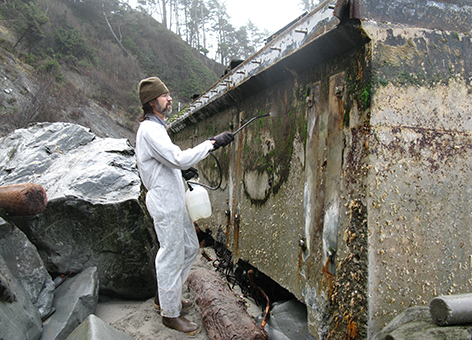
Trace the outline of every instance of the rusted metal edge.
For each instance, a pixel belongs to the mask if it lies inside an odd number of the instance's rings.
[[[235,68],[196,99],[178,115],[180,116],[169,124],[169,131],[175,133],[203,119],[210,117],[221,110],[231,105],[245,93],[263,90],[266,79],[278,78],[290,76],[290,71],[278,75],[270,73],[280,72],[280,67],[273,67],[280,64],[298,53],[309,45],[314,44],[324,36],[336,29],[340,21],[333,14],[334,0],[327,0],[310,13],[303,16],[290,27],[267,43],[262,49]],[[325,49],[322,45],[318,49]]]
[[[333,12],[334,15],[342,21],[346,19],[346,18],[355,19],[361,19],[360,12],[360,1],[362,0],[338,0]]]
[[[360,40],[368,38],[360,32],[354,32],[356,28],[351,21],[359,22],[365,20],[405,24],[425,28],[436,28],[471,32],[470,25],[472,21],[472,6],[467,4],[467,0],[420,0],[406,4],[400,0],[394,0],[387,2],[378,2],[378,0],[327,0],[310,13],[302,16],[289,28],[275,37],[263,48],[234,69],[183,110],[169,126],[170,132],[175,133],[197,122],[210,117],[235,103],[239,100],[271,86],[271,81],[279,81],[291,76],[293,69],[298,69],[302,66],[312,66],[317,62],[322,62],[329,56],[335,56],[352,48]],[[305,56],[305,62],[296,57],[301,54]],[[308,49],[313,55],[306,53]]]

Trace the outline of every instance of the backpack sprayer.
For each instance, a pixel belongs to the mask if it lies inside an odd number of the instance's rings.
[[[197,182],[187,181],[188,189],[185,196],[186,204],[188,212],[192,221],[196,221],[202,218],[207,218],[211,216],[211,205],[208,193],[205,189],[212,190],[216,190],[220,188],[222,181],[222,172],[220,164],[218,160],[214,154],[210,150],[209,154],[215,159],[220,175],[219,184],[214,188],[204,184]],[[255,120],[261,118],[271,116],[271,112],[267,114],[258,116],[252,118],[233,133],[233,137],[238,133],[244,128]]]

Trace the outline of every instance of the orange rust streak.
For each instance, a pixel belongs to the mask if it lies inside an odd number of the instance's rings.
[[[348,324],[347,328],[348,334],[348,340],[350,340],[355,339],[355,338],[358,334],[358,332],[357,323],[355,322],[351,319]]]
[[[334,286],[334,275],[329,272],[328,269],[329,259],[327,259],[326,263],[321,272],[327,276],[329,289],[328,296],[330,300],[333,292]]]
[[[262,288],[261,288],[255,283],[255,279],[254,272],[252,269],[248,271],[247,275],[251,285],[252,286],[260,291],[265,298],[266,300],[266,304],[265,315],[262,321],[261,326],[262,330],[264,330],[264,328],[267,322],[267,319],[269,315],[270,305],[270,301],[267,295]]]
[[[303,251],[304,250],[300,249],[298,265],[298,281],[300,284],[301,280],[301,272],[303,261]]]

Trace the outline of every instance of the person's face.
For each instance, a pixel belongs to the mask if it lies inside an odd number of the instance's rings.
[[[157,111],[161,113],[166,117],[169,118],[172,112],[172,98],[169,93],[166,93],[156,98],[154,108]]]

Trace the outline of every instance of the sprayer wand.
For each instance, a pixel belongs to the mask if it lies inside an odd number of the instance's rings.
[[[188,186],[189,184],[190,190],[193,190],[190,185],[192,184],[201,186],[210,190],[215,190],[219,189],[222,183],[222,174],[221,167],[218,160],[215,155],[211,152],[208,153],[215,159],[220,174],[219,183],[216,188],[215,186],[214,188],[204,184],[197,182],[187,181]],[[233,135],[234,136],[241,130],[244,128],[256,119],[266,117],[271,115],[271,113],[270,113],[263,115],[254,117],[247,122],[234,132]]]
[[[234,136],[241,130],[256,119],[266,117],[271,115],[271,113],[270,113],[263,115],[254,117],[247,122],[234,132],[233,135]]]

